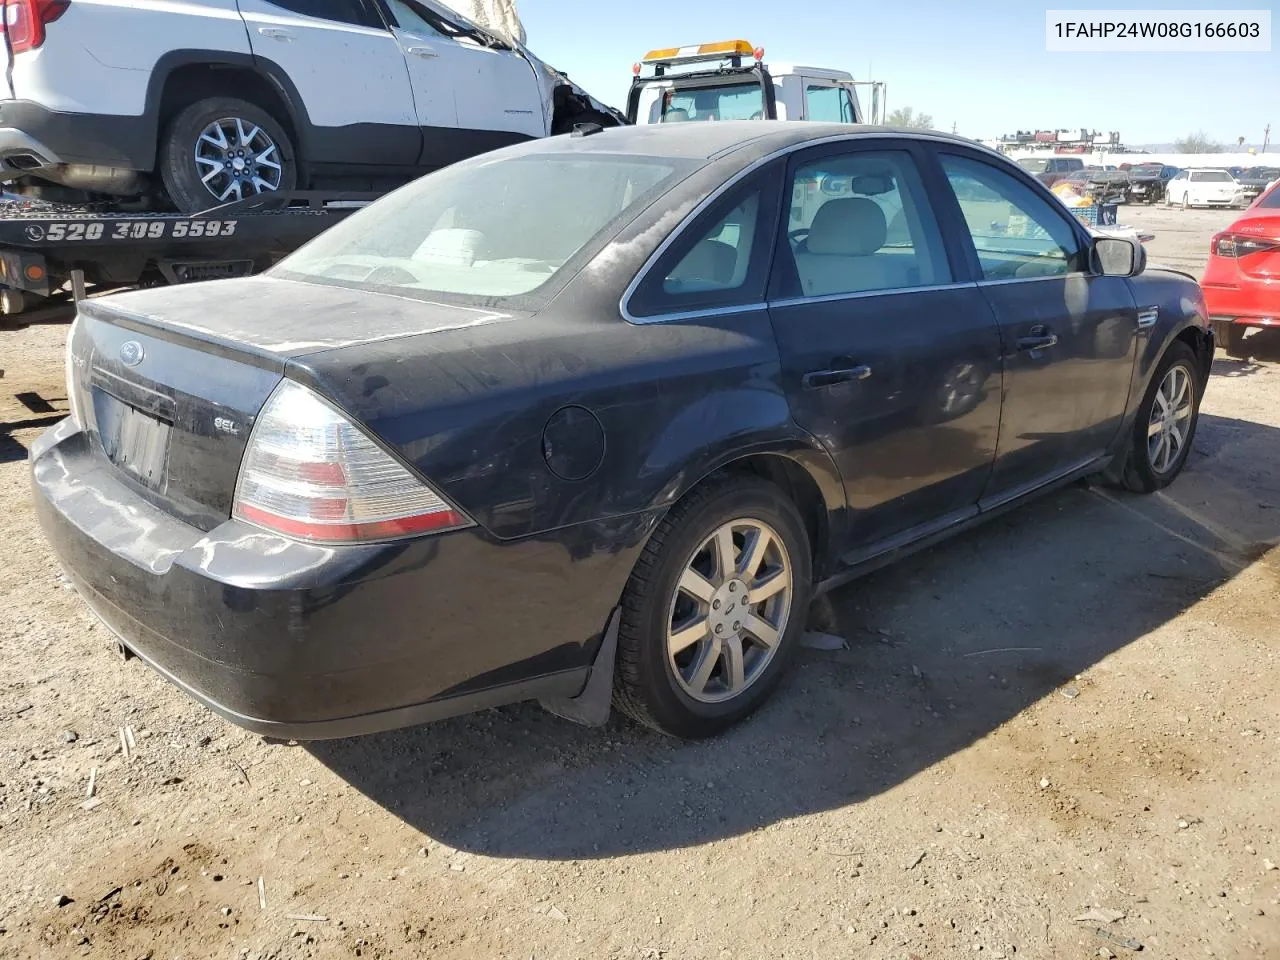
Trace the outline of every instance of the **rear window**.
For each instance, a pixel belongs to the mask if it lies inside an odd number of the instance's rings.
[[[1280,187],[1274,187],[1264,194],[1256,204],[1258,207],[1272,209],[1280,209]]]
[[[709,87],[681,88],[669,89],[650,109],[650,122],[722,121],[764,118],[764,90],[758,81]]]
[[[425,298],[441,296],[492,301],[531,294],[572,267],[571,261],[603,243],[626,222],[695,166],[692,161],[642,156],[538,153],[458,164],[418,180],[354,214],[282,261],[271,273],[277,276]]]
[[[1233,178],[1229,172],[1225,171],[1201,171],[1193,173],[1192,179],[1197,182],[1231,182]]]
[[[1030,158],[1022,158],[1017,161],[1018,165],[1033,174],[1037,174],[1045,172],[1048,166],[1048,161],[1044,159]]]

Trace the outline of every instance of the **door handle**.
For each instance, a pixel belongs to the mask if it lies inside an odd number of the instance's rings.
[[[430,47],[421,45],[407,47],[407,53],[414,56],[426,59],[436,58],[440,55]]]
[[[257,32],[264,37],[285,41],[292,41],[294,38],[294,34],[286,29],[278,27],[265,27],[259,27]]]
[[[872,368],[864,363],[851,367],[814,371],[805,374],[802,378],[802,388],[807,389],[819,389],[844,383],[865,380],[872,375]]]
[[[1058,344],[1058,337],[1046,325],[1038,325],[1031,328],[1028,334],[1017,339],[1017,351],[1022,352],[1032,352],[1052,347]]]

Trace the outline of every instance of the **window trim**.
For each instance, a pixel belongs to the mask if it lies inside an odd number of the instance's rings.
[[[1075,217],[1070,215],[1047,187],[1018,164],[1009,161],[997,162],[977,151],[967,149],[963,145],[931,141],[927,151],[930,155],[929,161],[942,194],[935,202],[945,233],[954,235],[964,254],[970,278],[979,285],[1023,283],[1061,280],[1073,277],[1095,277],[1090,256],[1094,238]],[[951,185],[942,161],[948,155],[984,165],[998,172],[1004,172],[1043,200],[1053,216],[1057,216],[1069,228],[1080,244],[1080,254],[1087,269],[1073,269],[1061,274],[1044,276],[989,279],[985,277],[978,252],[958,198]]]
[[[354,9],[362,13],[364,18],[362,22],[355,22],[314,15],[297,10],[287,5],[292,0],[264,0],[268,4],[294,16],[347,28],[353,27],[389,33],[387,18],[374,0],[350,0]]]

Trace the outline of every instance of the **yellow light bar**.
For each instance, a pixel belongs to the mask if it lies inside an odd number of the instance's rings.
[[[731,40],[690,46],[658,49],[648,52],[643,59],[643,63],[674,63],[691,62],[697,60],[730,56],[751,56],[755,48],[747,40]]]

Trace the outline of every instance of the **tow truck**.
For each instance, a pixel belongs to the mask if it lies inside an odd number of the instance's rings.
[[[883,109],[884,83],[856,80],[847,71],[809,66],[765,64],[765,50],[742,39],[651,50],[635,65],[626,109],[627,121],[635,125],[686,121],[771,119],[861,123],[866,122],[856,87],[872,86],[871,122],[876,122]]]
[[[375,200],[380,194],[298,191],[264,194],[212,208],[197,214],[125,212],[106,203],[75,204],[52,202],[15,194],[0,194],[0,311],[7,326],[55,319],[74,310],[75,299],[124,287],[149,286],[247,275],[261,271],[347,215]]]

